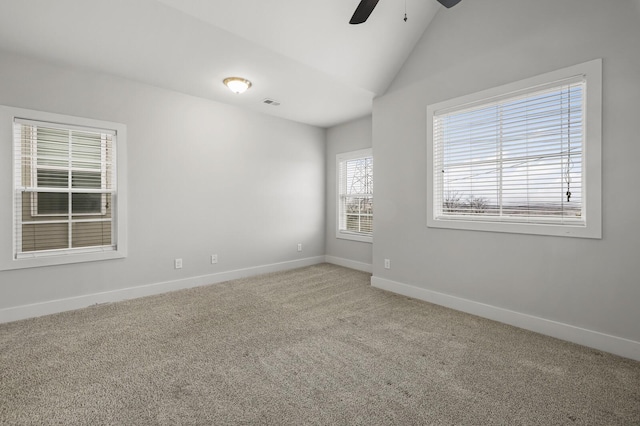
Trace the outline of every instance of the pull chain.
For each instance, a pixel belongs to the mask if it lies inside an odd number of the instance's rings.
[[[406,23],[408,19],[407,17],[406,6],[406,0],[405,1],[405,7],[404,22]]]

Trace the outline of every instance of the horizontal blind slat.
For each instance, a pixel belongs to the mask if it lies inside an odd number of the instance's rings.
[[[466,216],[481,218],[486,215],[529,216],[567,216],[581,216],[582,200],[582,171],[583,99],[584,83],[580,81],[567,86],[549,87],[542,91],[519,94],[515,99],[503,98],[481,105],[449,110],[442,114],[437,111],[434,116],[434,169],[440,186],[435,189],[435,201],[442,204],[442,214],[461,212]]]
[[[112,211],[116,193],[115,186],[114,144],[117,132],[105,129],[96,129],[58,123],[51,123],[15,118],[14,123],[14,186],[15,192],[14,233],[16,237],[14,253],[16,258],[72,253],[77,251],[115,249]]]

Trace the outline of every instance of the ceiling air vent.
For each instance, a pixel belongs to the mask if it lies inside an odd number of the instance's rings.
[[[272,99],[266,98],[263,101],[263,103],[268,105],[275,106],[279,106],[280,104],[281,103],[277,101]]]

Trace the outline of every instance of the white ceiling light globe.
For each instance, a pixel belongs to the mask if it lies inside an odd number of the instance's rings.
[[[239,77],[229,77],[223,81],[226,86],[233,92],[237,94],[244,93],[252,85],[250,81]]]

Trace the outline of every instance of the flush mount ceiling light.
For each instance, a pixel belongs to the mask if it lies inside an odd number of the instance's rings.
[[[238,77],[228,77],[223,80],[223,83],[233,92],[237,94],[243,93],[252,86],[252,83],[248,80]]]

